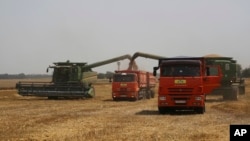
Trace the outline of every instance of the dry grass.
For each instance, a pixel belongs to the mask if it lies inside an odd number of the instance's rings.
[[[172,141],[176,140],[191,141],[195,140],[212,141],[216,140],[225,141],[229,141],[229,124],[250,124],[250,110],[249,82],[246,90],[247,94],[239,98],[239,101],[221,101],[219,97],[214,96],[208,98],[214,99],[206,103],[206,113],[202,115],[191,113],[181,113],[166,115],[159,115],[157,109],[157,98],[147,100],[143,100],[135,102],[124,101],[116,102],[112,101],[111,92],[111,84],[103,82],[95,85],[96,91],[96,96],[94,99],[72,100],[48,100],[47,98],[33,97],[23,97],[18,95],[15,90],[0,90],[0,140],[47,140],[45,141],[54,140],[81,140],[104,141],[116,140],[117,141]]]

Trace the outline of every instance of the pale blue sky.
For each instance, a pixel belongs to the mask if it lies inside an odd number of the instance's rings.
[[[201,56],[213,53],[235,58],[243,68],[250,66],[250,1],[246,0],[0,0],[0,74],[5,73],[13,74],[20,73],[30,74],[39,73],[45,73],[46,68],[54,62],[70,60],[76,62],[85,62],[92,63],[126,54],[132,54],[136,52],[141,52],[150,53],[162,56],[170,57],[183,55],[188,56]],[[153,67],[157,65],[157,61],[143,58],[139,58],[137,62],[140,69],[151,71]],[[117,69],[117,62],[107,65],[92,69],[99,72],[113,71]],[[121,61],[121,69],[127,68],[128,61]]]

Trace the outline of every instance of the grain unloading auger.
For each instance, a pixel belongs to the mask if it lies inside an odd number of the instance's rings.
[[[127,59],[131,60],[131,56],[127,54],[128,55],[125,55],[106,60],[97,62],[89,65],[87,63],[71,62],[68,61],[64,62],[60,62],[54,63],[54,65],[53,66],[49,66],[47,70],[47,72],[49,68],[54,69],[54,71],[52,77],[52,82],[24,82],[24,81],[16,83],[16,89],[18,90],[18,94],[24,96],[32,96],[47,97],[50,99],[56,99],[59,97],[65,97],[69,98],[74,97],[94,97],[95,93],[94,87],[90,84],[97,80],[97,72],[94,72],[90,69],[111,63],[121,60]]]
[[[153,59],[157,60],[160,59],[165,58],[167,57],[152,54],[140,52],[135,52],[137,53],[134,53],[130,61],[129,65],[128,70],[133,70],[131,69],[138,70],[138,66],[136,65],[135,60],[137,57],[141,57]]]

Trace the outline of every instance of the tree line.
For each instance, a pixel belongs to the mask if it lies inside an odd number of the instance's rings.
[[[0,79],[22,79],[37,78],[47,78],[52,77],[52,75],[44,74],[26,74],[22,73],[18,74],[10,74],[4,73],[6,74],[0,74]],[[112,78],[114,73],[112,72],[108,72],[104,73],[98,73],[97,78],[100,79],[107,79]]]
[[[19,79],[34,78],[46,78],[51,77],[51,75],[43,74],[26,74],[22,73],[18,74],[10,74],[4,73],[6,74],[0,74],[0,79]]]
[[[7,74],[0,74],[0,79],[19,79],[36,78],[45,78],[52,77],[51,75],[45,74],[26,74],[22,73],[18,74],[9,74],[5,73]],[[243,70],[239,64],[238,66],[239,70],[237,72],[237,76],[240,76],[246,78],[250,78],[250,67],[244,69]],[[113,77],[114,72],[107,71],[106,73],[98,73],[97,78],[100,79],[108,79]]]

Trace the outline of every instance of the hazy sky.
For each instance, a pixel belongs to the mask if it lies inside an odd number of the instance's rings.
[[[234,57],[243,68],[250,66],[250,0],[0,0],[0,74],[6,73],[11,74],[22,73],[29,74],[46,73],[46,68],[54,62],[69,60],[73,62],[87,62],[89,64],[119,56],[126,54],[132,54],[136,52],[141,52],[150,53],[162,56],[171,57],[183,55],[188,56],[202,56],[208,54],[219,54],[223,56]],[[157,66],[157,61],[140,57],[137,61],[140,69],[151,71],[154,66]],[[117,62],[110,64],[92,69],[99,72],[113,71],[117,69]],[[121,61],[121,69],[126,69],[129,61]]]

